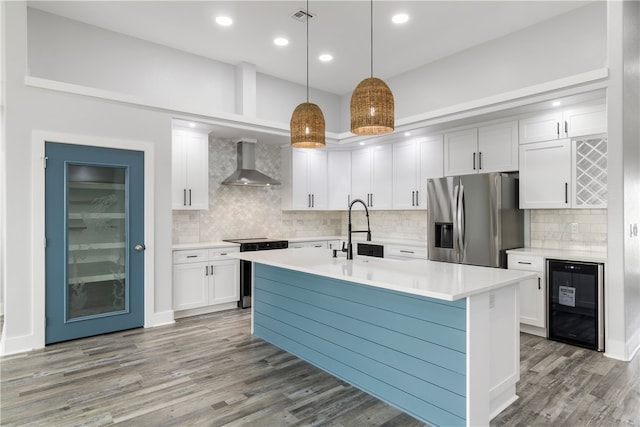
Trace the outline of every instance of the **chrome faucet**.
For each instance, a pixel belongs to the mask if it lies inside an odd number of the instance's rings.
[[[367,233],[367,241],[371,241],[371,232],[369,218],[369,214],[368,209],[364,201],[360,199],[355,199],[349,204],[348,219],[348,242],[346,250],[347,254],[347,260],[353,260],[352,237],[352,233]],[[352,230],[351,212],[353,205],[357,202],[361,203],[364,206],[367,220],[367,230]]]

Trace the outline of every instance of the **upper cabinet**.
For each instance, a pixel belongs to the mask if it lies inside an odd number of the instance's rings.
[[[568,138],[563,140],[540,142],[520,145],[520,168],[519,191],[520,209],[559,208],[570,208],[571,153],[571,142]]]
[[[427,209],[427,179],[443,177],[443,135],[437,135],[393,144],[393,209]]]
[[[521,144],[567,138],[604,133],[607,131],[607,125],[606,104],[599,104],[573,108],[562,111],[557,111],[536,115],[519,121],[519,139]]]
[[[206,210],[209,206],[208,147],[208,135],[186,130],[173,130],[172,135],[172,209],[197,210]]]
[[[327,210],[327,151],[315,149],[303,149],[284,147],[282,151],[282,207],[286,210]]]
[[[516,120],[507,122],[495,124],[448,133],[444,137],[444,176],[450,176],[480,173],[518,171],[518,124]]]
[[[331,151],[327,153],[328,159],[328,210],[347,210],[350,202],[351,190],[351,151]]]
[[[368,207],[374,209],[392,209],[392,187],[393,171],[392,162],[392,149],[391,145],[383,145],[365,149],[357,150],[351,153],[352,162],[351,169],[351,201],[355,199],[362,199]]]

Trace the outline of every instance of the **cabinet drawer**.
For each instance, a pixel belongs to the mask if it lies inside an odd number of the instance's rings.
[[[229,259],[228,254],[232,253],[239,252],[239,247],[229,247],[227,248],[226,248],[209,249],[209,260]]]
[[[400,258],[423,259],[427,260],[427,249],[420,247],[407,247],[401,246],[385,245],[385,258]]]
[[[518,255],[508,254],[508,268],[510,269],[530,271],[540,272],[544,272],[544,262],[543,258],[538,256]]]
[[[173,264],[180,264],[197,262],[208,261],[208,251],[205,249],[196,249],[198,250],[193,250],[173,251]]]

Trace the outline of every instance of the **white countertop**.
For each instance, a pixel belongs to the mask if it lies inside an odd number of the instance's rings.
[[[236,243],[227,242],[221,241],[216,241],[212,242],[196,243],[174,244],[172,247],[173,250],[182,250],[205,249],[212,249],[234,247],[239,247],[240,245]]]
[[[444,300],[451,301],[482,293],[518,282],[526,278],[535,277],[535,273],[520,271],[419,260],[411,260],[401,261],[377,258],[361,257],[349,261],[343,256],[332,259],[332,251],[318,248],[304,248],[235,253],[230,256],[245,260],[287,269],[413,294]]]
[[[574,250],[556,249],[532,248],[520,248],[516,249],[507,250],[508,255],[509,254],[532,255],[547,258],[564,260],[577,261],[591,262],[606,263],[607,259],[607,254],[603,252],[579,251]]]

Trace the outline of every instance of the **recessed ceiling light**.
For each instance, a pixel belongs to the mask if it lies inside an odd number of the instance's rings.
[[[331,54],[322,54],[319,56],[319,60],[323,62],[327,62],[332,61],[333,57]]]
[[[401,13],[394,15],[392,18],[392,22],[396,24],[401,24],[405,23],[409,20],[409,16],[408,15],[403,13]]]
[[[561,102],[559,101],[554,101],[553,103],[552,101],[552,106],[555,107],[557,107],[561,105]]]
[[[273,41],[275,45],[280,46],[284,46],[288,45],[289,42],[288,39],[282,37],[278,37],[273,40]]]
[[[408,131],[404,133],[404,136],[411,136],[411,132],[408,132]]]
[[[196,124],[192,122],[191,123],[190,121],[189,126],[193,128],[196,127]]]
[[[365,142],[360,142],[359,145],[363,146],[364,144],[365,146]]]
[[[215,20],[218,25],[225,26],[229,26],[233,24],[233,21],[230,17],[226,16],[217,16],[215,19]]]

